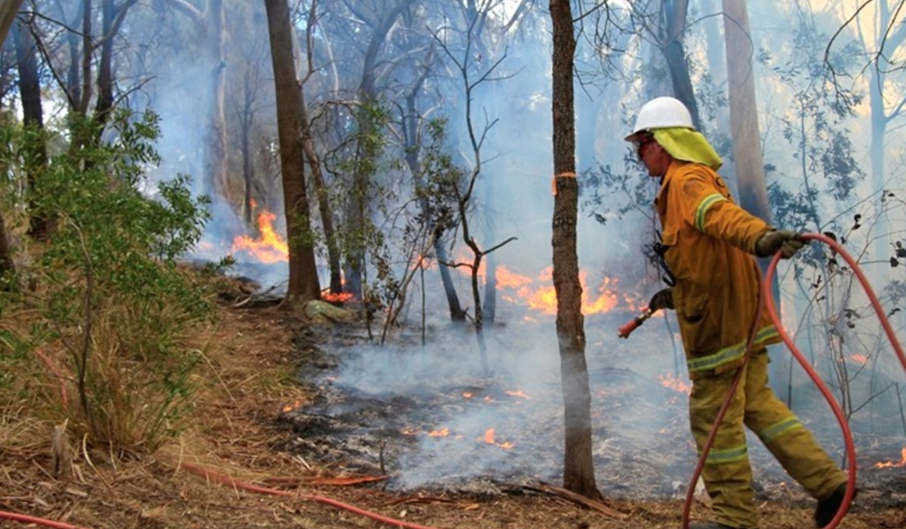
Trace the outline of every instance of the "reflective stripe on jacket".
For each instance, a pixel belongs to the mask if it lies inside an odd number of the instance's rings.
[[[666,248],[665,259],[676,280],[673,297],[691,378],[719,373],[741,366],[759,297],[760,271],[753,255],[755,241],[772,228],[767,223],[736,205],[726,185],[717,173],[703,164],[673,161],[664,176],[655,203],[662,227],[662,243]],[[780,340],[764,308],[760,317],[756,343],[765,344],[775,343]]]

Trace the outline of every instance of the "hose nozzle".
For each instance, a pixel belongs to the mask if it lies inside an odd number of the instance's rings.
[[[643,313],[636,317],[619,328],[619,337],[624,339],[628,338],[631,333],[653,315],[655,311],[647,308]]]

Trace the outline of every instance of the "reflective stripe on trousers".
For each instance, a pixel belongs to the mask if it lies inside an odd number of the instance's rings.
[[[757,516],[751,483],[752,472],[748,457],[744,425],[757,434],[765,445],[787,472],[815,498],[825,498],[838,486],[846,481],[846,476],[783,402],[778,399],[768,384],[767,374],[768,358],[766,351],[762,349],[752,355],[717,433],[701,474],[711,499],[715,521],[732,527],[743,528],[757,528]],[[716,376],[694,379],[690,402],[690,424],[699,452],[706,441],[715,418],[726,396],[736,371],[729,371]]]

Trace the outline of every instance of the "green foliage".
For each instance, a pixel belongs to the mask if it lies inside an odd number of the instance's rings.
[[[90,442],[107,445],[118,453],[134,450],[152,450],[179,427],[177,419],[188,404],[188,377],[200,356],[186,345],[193,328],[212,316],[211,296],[196,275],[183,272],[176,259],[196,245],[209,218],[207,198],[193,199],[184,174],[160,185],[152,198],[141,192],[148,187],[147,171],[159,161],[152,144],[159,134],[157,117],[149,111],[139,117],[119,110],[113,117],[109,131],[115,139],[104,144],[75,146],[52,157],[43,170],[36,171],[29,197],[34,213],[57,220],[51,238],[31,268],[37,294],[29,298],[42,317],[29,337],[21,339],[34,347],[61,342],[68,354],[62,369],[72,372],[79,401],[64,407],[74,428],[88,435]],[[90,122],[73,122],[71,137],[88,137]],[[23,163],[13,155],[5,160],[10,164]]]

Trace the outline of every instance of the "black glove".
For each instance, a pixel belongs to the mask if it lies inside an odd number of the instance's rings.
[[[755,244],[755,254],[759,257],[771,257],[779,251],[783,259],[789,259],[806,244],[800,233],[788,230],[773,230],[766,233],[757,240]]]
[[[672,288],[667,288],[659,291],[652,297],[648,304],[649,310],[653,312],[662,309],[674,309],[673,297],[672,292]]]

